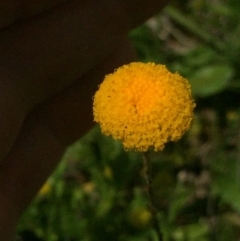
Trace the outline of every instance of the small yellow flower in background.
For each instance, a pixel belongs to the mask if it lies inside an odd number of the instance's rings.
[[[83,190],[87,193],[89,194],[93,192],[95,188],[95,184],[92,182],[87,182],[83,184]]]
[[[141,207],[136,207],[138,208],[134,208],[129,214],[128,218],[130,223],[135,227],[139,229],[143,229],[149,226],[151,221],[152,217],[151,213],[145,208]]]
[[[38,196],[42,196],[41,197],[45,196],[49,194],[52,188],[52,186],[48,180],[47,182],[45,182],[41,188],[38,193]]]
[[[191,90],[188,81],[177,73],[172,73],[163,65],[151,63],[146,63],[134,62],[128,65],[125,65],[119,68],[113,73],[106,76],[103,82],[100,86],[94,97],[93,109],[95,121],[100,124],[101,129],[104,134],[110,135],[114,138],[122,141],[125,149],[133,149],[146,152],[151,146],[156,151],[162,150],[166,142],[178,140],[189,128],[193,117],[193,111],[195,104],[191,94]]]
[[[113,173],[112,169],[108,166],[105,166],[104,169],[103,173],[106,178],[108,179],[112,179],[113,177]]]

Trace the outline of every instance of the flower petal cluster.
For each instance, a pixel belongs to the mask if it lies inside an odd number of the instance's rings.
[[[156,151],[162,150],[166,142],[171,141],[175,141],[181,138],[185,131],[189,129],[193,116],[193,111],[195,104],[191,94],[191,90],[188,81],[177,73],[172,73],[163,65],[152,63],[146,63],[134,62],[128,65],[125,65],[119,68],[113,73],[106,76],[95,95],[93,105],[94,121],[100,124],[101,129],[104,134],[109,135],[116,139],[121,140],[126,150],[133,149],[140,151],[146,151],[153,146]]]

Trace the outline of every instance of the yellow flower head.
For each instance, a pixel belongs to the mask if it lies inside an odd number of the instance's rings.
[[[113,138],[121,140],[126,150],[133,149],[146,152],[150,147],[154,147],[154,151],[163,150],[165,142],[178,140],[190,126],[193,116],[193,111],[195,104],[191,94],[190,86],[187,80],[176,73],[172,73],[163,65],[151,63],[143,63],[135,62],[128,65],[124,65],[118,69],[112,74],[107,75],[94,96],[93,113],[94,111],[94,120],[99,123],[103,133],[107,135],[112,135]]]

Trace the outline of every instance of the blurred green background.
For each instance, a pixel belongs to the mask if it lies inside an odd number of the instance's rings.
[[[169,143],[161,153],[152,153],[154,199],[159,211],[160,226],[164,233],[164,241],[240,241],[240,17],[240,0],[183,0],[172,2],[162,13],[149,20],[146,24],[132,31],[129,37],[136,48],[140,61],[146,62],[151,61],[164,64],[172,71],[178,72],[189,79],[197,105],[193,125],[186,135],[178,143]],[[157,240],[155,232],[151,229],[151,215],[148,210],[148,203],[144,186],[142,155],[135,152],[124,152],[120,143],[102,135],[97,125],[83,138],[68,149],[60,165],[43,187],[32,204],[22,217],[18,228],[19,240],[30,241],[44,240],[49,241],[138,241]]]

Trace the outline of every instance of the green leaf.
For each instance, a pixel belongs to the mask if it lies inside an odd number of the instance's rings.
[[[238,212],[240,212],[240,192],[238,176],[238,168],[239,170],[238,164],[239,166],[238,160],[236,160],[232,159],[225,155],[221,152],[220,151],[216,159],[212,162],[211,166],[212,170],[212,193],[216,196],[217,196],[221,197],[222,201],[227,204],[231,206],[232,208]]]
[[[233,76],[234,75],[234,71],[230,66],[223,64],[219,64],[217,65],[207,66],[200,69],[195,72],[195,74],[190,77],[189,80],[192,86],[192,89],[193,95],[204,97],[212,95],[225,89],[229,81]]]
[[[191,240],[198,241],[207,241],[207,235],[209,231],[209,229],[207,223],[201,222],[197,223],[195,223],[191,224],[176,228],[172,235],[174,239],[174,240],[179,241]]]

